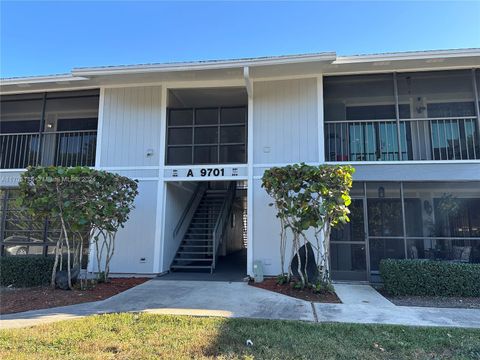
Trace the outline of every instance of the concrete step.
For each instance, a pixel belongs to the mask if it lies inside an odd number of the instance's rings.
[[[179,250],[177,254],[187,255],[202,254],[207,255],[211,255],[214,253],[211,251],[183,251]]]
[[[210,269],[213,267],[210,265],[173,265],[169,267],[172,269]]]
[[[177,257],[173,260],[178,261],[199,261],[197,262],[203,261],[201,262],[207,261],[211,261],[214,259],[212,258],[187,258]]]
[[[211,245],[196,245],[186,244],[182,243],[180,246],[180,248],[211,248]]]
[[[210,243],[214,240],[210,238],[210,239],[196,238],[192,238],[188,237],[190,238],[184,238],[183,241],[187,242],[201,242]]]

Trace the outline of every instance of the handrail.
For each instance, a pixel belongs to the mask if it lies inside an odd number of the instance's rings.
[[[41,132],[43,133],[37,132],[29,132],[9,133],[4,133],[0,134],[0,136],[10,136],[15,135],[13,136],[24,135],[38,135],[43,134],[41,135],[58,134],[63,134],[78,133],[82,134],[83,133],[97,133],[97,130],[93,129],[91,130],[71,130],[55,131]]]
[[[235,197],[236,189],[236,182],[232,181],[228,187],[227,194],[222,205],[220,213],[215,225],[214,229],[212,233],[213,241],[213,253],[212,272],[215,268],[217,259],[217,251],[221,241],[223,238],[226,226],[231,213],[233,202]]]
[[[202,182],[199,182],[194,192],[190,198],[173,232],[173,237],[177,237],[176,236],[180,230],[189,212],[192,205],[198,197],[202,197],[206,189],[206,183]]]
[[[0,158],[0,166],[2,169],[25,168],[29,166],[45,165],[66,166],[93,166],[95,158],[97,130],[93,129],[91,130],[55,131],[42,133],[36,132],[14,133],[4,133],[0,134],[0,148],[2,155]]]
[[[476,116],[454,116],[450,117],[442,117],[420,118],[400,118],[399,120],[400,122],[405,121],[405,122],[416,121],[426,121],[449,120],[472,120],[476,119]],[[384,123],[390,122],[392,123],[396,122],[396,119],[360,119],[358,120],[325,120],[326,125],[327,124],[353,123],[367,123],[386,122]]]
[[[396,161],[437,160],[480,160],[480,134],[476,122],[476,117],[470,116],[422,118],[392,120],[359,120],[325,121],[325,145],[326,161]]]

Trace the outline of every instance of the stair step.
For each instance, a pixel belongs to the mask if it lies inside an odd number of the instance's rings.
[[[212,258],[187,258],[177,257],[173,260],[178,261],[211,261],[214,259]]]
[[[178,254],[201,254],[210,255],[214,253],[211,251],[180,251],[182,250],[178,251]]]
[[[190,265],[192,266],[184,265],[172,265],[171,268],[174,269],[211,269],[212,266],[202,265]]]
[[[205,239],[193,238],[185,239],[184,237],[183,241],[198,242],[202,241],[208,243],[214,241],[211,239]]]
[[[212,246],[204,245],[193,245],[185,244],[181,244],[180,247],[183,248],[209,248]]]

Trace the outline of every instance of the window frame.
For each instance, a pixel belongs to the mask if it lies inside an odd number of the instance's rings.
[[[167,109],[166,149],[164,162],[168,166],[197,165],[241,164],[246,164],[248,156],[247,154],[248,148],[248,126],[247,122],[248,112],[247,106],[221,106],[217,107],[172,107]],[[221,162],[221,148],[227,146],[243,146],[244,150],[243,161],[239,163],[237,162]],[[170,129],[192,129],[191,143],[177,144],[170,144]],[[195,143],[195,130],[203,128],[216,128],[217,134],[216,133],[217,141],[214,143]],[[182,163],[171,163],[169,156],[169,150],[176,148],[191,148],[190,162]],[[242,142],[222,142],[222,129],[241,127],[245,129]],[[170,125],[171,112],[187,110],[192,111],[192,122],[188,125]],[[244,122],[222,123],[222,109],[242,109],[244,113]],[[216,161],[198,162],[195,161],[195,150],[199,148],[205,148],[207,147],[216,147]],[[196,114],[198,110],[216,110],[217,114],[217,119],[216,123],[208,124],[196,124]]]

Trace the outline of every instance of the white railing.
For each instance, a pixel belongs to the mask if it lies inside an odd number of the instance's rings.
[[[326,121],[325,126],[325,148],[327,161],[396,161],[401,160],[405,161],[412,160],[471,160],[480,159],[479,132],[476,117],[457,117],[452,118],[404,119],[398,121],[390,119],[384,120]]]
[[[236,191],[236,182],[232,181],[229,186],[227,193],[221,208],[219,215],[212,233],[213,243],[213,252],[212,273],[215,268],[218,254],[218,248],[222,241],[223,241],[231,213]]]
[[[0,134],[0,169],[21,169],[30,166],[42,165],[71,166],[94,166],[95,160],[97,130],[80,130],[78,131],[61,131],[41,133],[18,133]]]

